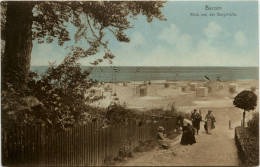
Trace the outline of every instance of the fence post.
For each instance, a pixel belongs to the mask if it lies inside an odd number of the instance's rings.
[[[40,142],[41,144],[40,149],[41,147],[40,152],[40,158],[39,165],[40,165],[44,166],[45,164],[45,136],[46,138],[45,131],[45,124],[43,123],[39,126],[41,126],[40,129],[41,130],[40,133],[41,131],[40,138]]]

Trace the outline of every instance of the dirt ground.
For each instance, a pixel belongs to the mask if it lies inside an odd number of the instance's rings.
[[[201,128],[199,135],[195,135],[197,143],[187,146],[179,145],[181,135],[171,141],[171,148],[166,150],[158,148],[147,152],[139,153],[135,153],[133,158],[130,159],[126,162],[118,165],[127,166],[236,166],[240,164],[238,157],[234,139],[234,129],[229,129],[229,121],[231,121],[233,128],[241,124],[242,114],[242,110],[234,107],[233,104],[233,99],[237,94],[243,90],[250,90],[252,85],[257,87],[256,92],[258,95],[258,80],[252,81],[238,81],[215,83],[215,85],[220,84],[224,86],[223,90],[210,92],[207,97],[196,97],[196,91],[181,92],[181,85],[191,83],[192,81],[180,82],[169,82],[170,86],[169,88],[164,88],[164,81],[153,83],[148,87],[147,96],[141,97],[137,94],[135,92],[134,86],[142,83],[128,83],[127,87],[123,87],[123,83],[119,83],[116,87],[117,96],[121,104],[125,104],[129,108],[139,109],[140,111],[151,108],[165,108],[169,103],[174,102],[178,111],[189,112],[193,109],[200,109],[202,112],[203,120],[209,108],[213,110],[213,114],[216,118],[216,128],[213,130],[211,135],[206,134],[203,126],[204,122],[201,122]],[[111,101],[110,94],[105,92],[104,91],[105,98],[97,103],[96,105],[105,107],[109,105]],[[228,90],[228,86],[230,83],[234,83],[238,84],[238,91],[234,94],[230,94]],[[193,81],[197,83],[201,86],[203,85],[203,81]],[[251,115],[249,112],[246,119],[250,119]],[[113,89],[115,93],[115,85],[112,85]]]
[[[180,145],[181,135],[171,141],[171,148],[166,150],[159,148],[157,148],[149,152],[135,153],[133,158],[127,160],[127,162],[119,165],[126,166],[237,166],[241,164],[238,158],[237,149],[235,145],[234,136],[234,129],[229,129],[229,120],[233,121],[232,122],[232,128],[240,124],[241,117],[242,113],[238,109],[230,108],[213,108],[213,113],[217,120],[216,124],[216,128],[213,130],[211,135],[206,134],[203,126],[204,122],[201,122],[201,128],[198,135],[195,136],[197,144],[190,145],[186,146]],[[204,117],[206,113],[206,109],[202,108],[202,114]]]

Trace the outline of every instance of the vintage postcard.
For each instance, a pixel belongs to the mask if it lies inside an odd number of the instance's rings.
[[[104,1],[1,1],[1,159],[2,166],[171,166],[259,166],[259,30],[258,19],[258,1]]]

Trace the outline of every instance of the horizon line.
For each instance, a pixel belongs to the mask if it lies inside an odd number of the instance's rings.
[[[121,65],[100,65],[102,66],[96,65],[80,65],[82,66],[97,67],[109,67],[113,66],[120,67],[257,67],[257,68],[260,66],[167,66],[169,65],[165,66],[148,66],[146,65],[142,66],[138,65],[140,66],[128,65],[127,66]],[[49,65],[31,65],[31,67],[34,66],[51,66]],[[57,64],[56,66],[58,66]]]

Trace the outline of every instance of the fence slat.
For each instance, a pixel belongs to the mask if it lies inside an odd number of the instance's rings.
[[[90,147],[91,140],[90,137],[92,134],[91,133],[91,129],[90,131],[91,126],[89,123],[87,126],[87,142],[88,140],[87,145],[87,162],[90,167],[91,165],[90,150],[91,150]]]
[[[93,152],[94,150],[93,155],[94,155],[93,162],[94,160],[93,165],[96,166],[97,166],[97,162],[96,164],[97,160],[97,134],[96,127],[97,125],[95,121],[94,125],[94,129],[93,127],[94,133],[93,138],[94,136],[93,140],[94,146]]]
[[[89,158],[88,159],[89,154],[88,153],[89,147],[89,143],[88,134],[89,136],[88,124],[87,124],[85,125],[84,125],[83,129],[84,143],[84,166],[88,166],[89,164],[88,160]]]

